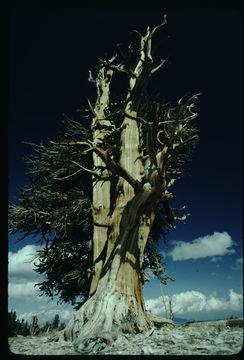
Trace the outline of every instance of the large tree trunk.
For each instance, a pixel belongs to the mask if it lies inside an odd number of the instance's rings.
[[[107,334],[115,338],[122,332],[137,332],[145,329],[152,324],[146,313],[143,295],[142,264],[142,258],[150,227],[154,219],[153,214],[148,217],[144,213],[146,205],[154,190],[148,181],[136,194],[135,185],[137,181],[141,181],[144,175],[144,168],[142,162],[140,131],[138,123],[125,116],[122,126],[121,139],[120,161],[116,169],[124,176],[120,176],[115,191],[114,208],[111,212],[110,195],[111,185],[109,180],[95,181],[93,188],[93,209],[94,229],[91,249],[93,257],[93,268],[89,299],[78,311],[65,329],[65,337],[75,341],[76,346],[80,349],[90,341]],[[95,116],[93,120],[93,145],[99,144],[104,140],[106,133],[111,126],[108,120],[104,120],[104,110],[108,103],[109,88],[108,75],[103,69],[96,80],[103,96],[102,101],[99,91],[97,102],[94,111]],[[112,160],[108,161],[108,156],[101,149],[94,152],[93,158],[94,162],[94,169],[106,165],[111,168]],[[128,95],[128,102],[125,110],[128,115],[136,117],[137,113],[133,108],[133,104]],[[106,167],[103,173],[104,179],[109,174]],[[109,81],[113,73],[110,72]],[[133,182],[129,181],[133,177]],[[145,217],[149,218],[146,222]]]
[[[145,330],[152,324],[146,313],[143,295],[140,261],[140,253],[138,237],[141,216],[147,202],[153,191],[150,185],[146,184],[142,190],[129,202],[124,209],[119,228],[119,234],[113,248],[102,269],[96,291],[78,311],[65,329],[65,335],[66,339],[74,340],[76,348],[81,350],[91,341],[95,341],[99,338],[104,340],[113,339],[123,332],[136,332]]]
[[[99,178],[93,177],[93,213],[94,229],[91,244],[92,265],[90,270],[91,282],[89,298],[69,323],[64,332],[65,338],[74,341],[78,349],[82,350],[90,341],[94,341],[98,338],[108,341],[118,336],[122,332],[136,332],[146,330],[152,323],[147,314],[144,304],[142,270],[143,254],[154,219],[157,206],[164,190],[162,183],[162,176],[159,176],[162,166],[164,153],[158,157],[158,163],[149,153],[151,159],[150,172],[144,170],[143,153],[142,124],[138,120],[142,108],[141,99],[151,74],[163,65],[164,61],[156,68],[152,70],[151,39],[153,34],[157,28],[166,22],[151,30],[147,29],[147,34],[141,38],[141,46],[140,59],[133,71],[128,60],[126,69],[122,66],[113,64],[115,57],[107,61],[103,61],[96,80],[90,75],[89,80],[97,84],[97,101],[93,109],[90,104],[94,116],[92,124],[93,132],[93,140],[91,149],[93,153],[94,171],[100,171]],[[107,107],[109,103],[109,88],[114,69],[129,74],[129,92],[127,96],[123,123],[120,131],[120,160],[116,163],[102,144],[112,131],[116,131],[112,119],[105,116]],[[117,185],[112,188],[111,175],[117,177]]]
[[[156,198],[155,193],[159,190],[146,181],[142,188],[136,192],[132,185],[121,176],[117,185],[115,205],[110,217],[104,215],[105,207],[95,214],[95,223],[93,242],[98,242],[100,247],[94,258],[95,262],[95,272],[93,276],[92,284],[96,284],[90,292],[90,297],[75,315],[68,325],[65,330],[65,337],[74,341],[76,348],[81,350],[91,342],[96,342],[99,337],[101,341],[112,340],[123,332],[136,332],[144,330],[153,325],[146,312],[143,295],[142,262],[143,253],[146,243],[155,215]],[[124,122],[124,129],[121,136],[121,152],[120,165],[126,168],[128,174],[133,173],[133,178],[140,181],[144,175],[144,169],[141,162],[139,130],[137,123],[125,117]],[[104,195],[100,189],[95,187],[96,191],[94,199],[102,199]],[[100,221],[100,226],[95,224]]]
[[[89,293],[90,298],[96,291],[102,269],[104,258],[101,254],[105,251],[109,223],[109,219],[108,215],[110,211],[110,189],[111,185],[109,180],[105,180],[108,175],[108,170],[106,169],[106,165],[101,158],[93,151],[93,157],[94,171],[103,167],[104,167],[102,180],[93,176],[93,202],[92,206],[93,214],[93,237],[90,248],[91,266],[90,271],[91,283]],[[103,142],[111,128],[111,123],[105,119],[105,111],[109,103],[110,83],[112,78],[113,72],[112,70],[103,68],[102,66],[95,81],[90,72],[90,81],[95,82],[97,90],[97,100],[93,112],[92,126],[93,132],[93,142],[94,146],[98,146]]]

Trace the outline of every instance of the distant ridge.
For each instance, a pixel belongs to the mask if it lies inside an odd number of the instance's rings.
[[[175,318],[172,320],[176,323],[181,324],[191,322],[195,321],[193,319],[189,319],[179,318]]]
[[[243,318],[226,319],[217,319],[201,320],[188,319],[180,318],[174,318],[173,322],[180,324],[188,323],[188,324],[196,322],[200,323],[201,322],[206,322],[221,321],[225,320],[226,321],[233,321],[231,320],[235,321],[235,320],[237,321],[242,319],[243,321]]]

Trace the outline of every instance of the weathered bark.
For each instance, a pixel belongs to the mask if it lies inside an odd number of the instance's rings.
[[[142,159],[143,155],[142,151],[141,124],[132,120],[137,118],[141,95],[147,85],[152,69],[151,42],[152,32],[148,29],[146,36],[141,38],[141,56],[133,72],[131,66],[128,62],[126,71],[129,76],[129,90],[121,134],[120,157],[119,164],[116,164],[100,146],[105,139],[109,131],[113,130],[111,122],[105,117],[105,110],[109,102],[109,87],[114,68],[119,71],[123,68],[112,64],[115,57],[105,63],[101,68],[95,81],[90,73],[90,81],[94,81],[97,87],[97,101],[92,111],[94,116],[92,124],[93,132],[93,150],[94,171],[103,167],[101,180],[94,179],[93,194],[93,210],[94,230],[91,249],[93,262],[90,298],[78,311],[65,329],[65,337],[76,341],[77,346],[83,346],[82,339],[93,338],[105,332],[117,336],[120,331],[141,331],[152,324],[146,313],[143,295],[141,270],[143,253],[154,218],[157,201],[151,201],[156,189],[149,181],[142,182],[145,175]],[[119,176],[116,191],[116,197],[113,211],[111,211],[110,196],[111,185],[110,180],[105,179],[111,173]],[[145,209],[149,201],[151,197],[150,208],[145,216]]]
[[[101,158],[93,151],[93,158],[94,170],[104,168],[102,172],[103,178],[101,179],[93,178],[93,203],[92,207],[93,213],[93,221],[94,225],[92,242],[90,248],[92,260],[91,269],[91,283],[89,293],[89,298],[96,290],[102,269],[104,258],[102,254],[105,248],[109,223],[109,219],[108,215],[110,210],[110,181],[106,179],[108,172],[106,169],[106,165]],[[95,81],[90,74],[89,80],[96,83],[97,93],[97,100],[93,112],[94,117],[92,121],[93,137],[93,145],[96,146],[101,144],[112,127],[110,121],[105,119],[105,111],[108,106],[110,89],[109,88],[113,72],[112,70],[101,67]]]
[[[93,182],[93,219],[94,225],[93,238],[91,242],[91,267],[90,271],[91,281],[89,297],[85,304],[81,307],[67,326],[64,333],[66,339],[74,340],[76,347],[80,350],[90,342],[100,337],[105,341],[109,341],[116,337],[122,332],[133,332],[142,331],[153,324],[146,311],[143,296],[143,282],[142,273],[143,255],[151,228],[154,221],[157,207],[159,203],[163,204],[169,225],[180,218],[175,217],[169,201],[174,196],[167,191],[176,179],[172,179],[167,185],[167,165],[176,147],[184,145],[193,138],[186,140],[181,137],[182,129],[190,119],[197,115],[191,111],[190,99],[183,106],[179,100],[174,117],[168,114],[167,119],[159,124],[157,108],[151,122],[147,121],[142,117],[142,95],[152,74],[164,65],[165,59],[153,69],[153,60],[151,52],[151,39],[156,30],[167,22],[165,17],[163,23],[156,27],[152,31],[148,28],[145,36],[141,36],[140,58],[134,70],[130,63],[130,55],[126,60],[124,65],[114,65],[115,56],[107,61],[101,60],[101,66],[96,80],[90,75],[89,80],[95,83],[97,88],[97,100],[94,107],[89,103],[93,116],[92,124],[93,136],[93,141],[80,142],[88,146],[88,150],[93,152],[94,171]],[[114,71],[123,72],[129,76],[129,92],[126,98],[126,105],[123,111],[124,118],[120,129],[116,129],[111,116],[106,115],[109,102],[109,88],[112,77]],[[115,161],[106,144],[106,140],[113,131],[120,131],[120,156],[119,161]],[[173,123],[166,142],[162,142],[159,136],[162,131],[162,126],[167,123]],[[142,132],[142,127],[147,129],[147,141],[146,150],[143,145]],[[117,179],[114,186],[111,181],[112,177]],[[172,174],[177,170],[171,169]],[[129,51],[131,56],[131,47]]]
[[[65,338],[74,340],[78,348],[84,346],[84,340],[107,336],[108,332],[112,337],[116,337],[122,332],[135,332],[142,331],[153,324],[146,314],[142,290],[142,282],[139,261],[140,251],[138,241],[138,237],[141,215],[145,205],[151,195],[153,190],[149,184],[145,184],[143,188],[126,206],[123,212],[120,225],[120,231],[113,249],[103,268],[96,292],[80,309],[65,329]]]

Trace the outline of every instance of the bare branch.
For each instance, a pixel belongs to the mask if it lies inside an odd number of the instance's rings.
[[[90,100],[88,98],[87,100],[88,104],[90,109],[92,113],[95,117],[97,116],[95,111],[91,104]]]
[[[122,51],[119,46],[119,44],[117,44],[117,48],[119,52],[125,63],[127,69],[128,75],[129,75],[133,78],[137,78],[137,74],[133,71],[132,66],[130,62],[131,56],[132,55],[131,44],[128,46],[128,56],[125,56],[125,55]]]
[[[158,124],[160,125],[169,123],[173,123],[176,121],[174,120],[167,120],[163,121],[160,121]]]
[[[112,63],[117,57],[117,53],[114,53],[116,54],[112,56],[108,61],[110,63]]]
[[[137,30],[132,30],[132,32],[133,32],[140,36],[140,38],[143,37],[141,33]]]
[[[149,37],[150,37],[150,40],[158,28],[162,27],[163,26],[167,23],[167,14],[164,14],[164,17],[162,23],[153,28],[152,32],[151,30]]]
[[[99,174],[95,171],[89,169],[83,166],[75,161],[72,160],[70,161],[79,167],[83,170],[90,173],[95,176],[99,176]]]
[[[141,117],[135,117],[129,114],[125,111],[123,111],[123,113],[126,117],[136,121],[143,124],[144,125],[148,127],[149,127],[154,123],[150,122],[147,121]]]
[[[158,141],[160,145],[164,146],[165,144],[159,139],[159,135],[162,133],[164,133],[164,130],[159,130],[157,134],[157,141]]]
[[[151,70],[151,74],[155,73],[155,72],[161,68],[166,62],[167,64],[168,59],[162,59],[160,64],[153,69]]]
[[[178,105],[179,105],[183,102],[181,101],[190,93],[187,93],[181,97],[178,101]]]
[[[198,116],[198,114],[196,113],[191,113],[193,114],[183,119],[185,122],[188,121],[192,120]]]
[[[58,180],[60,181],[65,180],[74,176],[83,170],[81,169],[78,170],[74,173],[70,175],[64,176],[66,177],[58,178],[56,177],[53,179]]]
[[[83,141],[69,142],[61,142],[55,143],[55,142],[51,140],[49,141],[51,144],[58,145],[68,146],[79,145],[85,145],[90,147],[93,146],[92,140],[91,142],[88,138],[87,141]]]
[[[175,221],[182,221],[186,220],[187,217],[190,216],[190,213],[186,213],[188,214],[185,214],[181,217],[174,217]]]
[[[167,187],[168,188],[169,188],[174,185],[174,184],[177,179],[176,178],[173,178],[168,182]]]
[[[57,153],[56,151],[48,149],[43,145],[41,143],[40,145],[26,141],[20,141],[24,144],[26,144],[32,146],[33,150],[39,153],[43,152],[41,151],[46,151],[51,154],[53,154]]]
[[[198,139],[199,137],[197,134],[187,139],[186,140],[179,143],[174,144],[173,146],[174,148],[187,145],[188,144],[193,141]]]
[[[99,61],[106,67],[107,67],[112,70],[124,73],[128,73],[126,69],[125,69],[123,64],[119,64],[117,65],[113,64],[106,60],[103,60],[99,58]]]
[[[181,175],[182,173],[183,172],[178,169],[174,169],[170,167],[168,167],[167,170],[168,173],[173,174],[177,174]]]
[[[93,78],[91,70],[89,70],[89,74],[88,81],[91,82],[95,83],[97,81]]]
[[[34,147],[43,148],[43,146],[33,143],[26,141],[22,141],[23,145],[24,144],[30,145]]]
[[[182,211],[186,209],[186,208],[185,204],[183,207],[179,208],[172,208],[175,212],[175,210],[178,211]]]
[[[120,176],[126,180],[135,190],[138,190],[139,186],[139,185],[138,181],[133,178],[125,169],[108,155],[108,152],[96,146],[93,150],[103,161],[107,166],[110,171],[115,174]]]
[[[201,94],[202,93],[198,93],[196,94],[191,97],[186,101],[185,105],[189,105],[187,104],[191,103],[192,100],[197,99],[198,99],[198,98]]]
[[[173,209],[170,204],[168,199],[166,200],[164,200],[163,203],[164,209],[166,213],[168,224],[166,224],[170,227],[174,228],[175,227],[171,224],[174,222],[181,221],[187,220],[186,219],[190,214],[191,213],[187,213],[180,217],[174,215],[174,210],[183,210],[186,208],[184,207],[180,209]]]

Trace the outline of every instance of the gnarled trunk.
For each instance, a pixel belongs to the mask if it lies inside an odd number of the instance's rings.
[[[82,306],[69,323],[64,332],[66,338],[74,341],[77,348],[81,350],[88,342],[106,334],[115,339],[121,332],[137,332],[145,329],[152,324],[146,313],[143,295],[142,266],[142,258],[150,227],[154,219],[153,215],[145,222],[145,207],[154,191],[150,183],[145,183],[141,189],[136,191],[134,187],[134,183],[130,182],[130,177],[140,182],[145,174],[141,158],[141,143],[138,124],[125,116],[122,126],[121,139],[121,153],[118,172],[126,168],[126,178],[119,177],[115,192],[115,197],[112,211],[109,197],[111,188],[110,180],[106,179],[108,173],[105,167],[108,158],[104,154],[93,152],[94,170],[104,165],[103,180],[94,179],[93,194],[93,211],[94,229],[91,249],[93,257],[93,270],[89,298],[86,303]],[[93,120],[93,144],[99,144],[105,137],[110,124],[108,120],[104,120],[104,109],[108,101],[108,95],[105,102],[105,91],[109,92],[109,87],[103,87],[103,102],[99,96],[94,111],[96,116]],[[100,87],[108,79],[104,71],[99,77]],[[129,100],[126,108],[129,115],[136,116],[135,111],[130,111],[132,105]],[[142,231],[145,225],[145,232]]]
[[[74,340],[77,347],[82,349],[88,340],[110,334],[109,336],[116,337],[122,332],[142,331],[152,324],[146,313],[143,296],[142,265],[143,254],[150,230],[154,220],[157,201],[155,194],[161,189],[146,176],[143,163],[143,155],[142,124],[136,120],[141,107],[141,96],[146,87],[152,72],[151,38],[156,28],[150,32],[149,27],[146,34],[141,40],[140,58],[134,70],[128,61],[126,70],[122,65],[115,66],[113,62],[116,56],[107,61],[103,61],[96,79],[93,79],[91,72],[88,80],[95,83],[97,88],[97,100],[94,108],[89,104],[94,116],[92,121],[93,137],[92,145],[94,168],[94,172],[99,171],[100,178],[93,177],[93,216],[94,226],[93,237],[91,241],[92,265],[90,270],[91,282],[89,298],[69,323],[64,332],[66,339]],[[117,164],[110,155],[108,150],[104,150],[102,145],[111,132],[116,130],[111,118],[106,118],[106,112],[109,102],[109,89],[114,69],[129,74],[129,90],[124,111],[124,119],[120,132],[120,158]],[[111,180],[108,175],[117,176],[118,180],[111,202]]]
[[[106,335],[115,338],[122,332],[137,332],[145,329],[152,324],[146,313],[143,295],[142,264],[143,251],[154,219],[154,211],[149,216],[145,214],[145,209],[156,191],[148,181],[140,188],[136,189],[136,181],[141,182],[145,174],[142,162],[140,131],[138,124],[125,116],[122,126],[120,161],[116,168],[119,173],[126,169],[124,176],[120,176],[115,191],[115,197],[112,211],[108,194],[111,189],[111,185],[109,180],[95,182],[93,189],[93,209],[94,229],[92,246],[93,254],[93,274],[90,292],[90,297],[75,315],[68,325],[65,330],[65,337],[75,342],[77,348],[81,350],[87,342]],[[105,100],[101,103],[99,95],[96,105],[99,109],[100,117],[93,120],[94,125],[99,123],[100,135],[94,130],[93,143],[103,140],[109,127],[109,120],[103,120]],[[113,164],[112,159],[108,160],[108,156],[99,150],[94,153],[94,167]],[[126,108],[126,114],[134,117],[137,116],[132,103],[129,99]],[[101,88],[101,79],[106,80],[104,73],[99,78]],[[103,90],[103,97],[105,91],[109,89],[107,85]]]
[[[97,99],[94,109],[89,102],[93,117],[92,122],[93,140],[79,143],[88,146],[87,152],[93,152],[93,220],[94,224],[93,237],[90,242],[91,256],[90,278],[91,282],[89,298],[74,316],[65,329],[64,334],[66,339],[73,340],[79,351],[98,338],[110,342],[122,332],[139,332],[153,325],[145,309],[143,294],[142,264],[144,251],[154,221],[157,207],[160,202],[165,212],[167,226],[171,229],[173,221],[184,220],[186,216],[176,218],[169,202],[174,196],[167,191],[176,179],[172,178],[168,183],[167,174],[179,174],[179,170],[171,168],[166,175],[167,166],[175,149],[186,146],[197,138],[191,135],[191,131],[187,131],[189,121],[198,115],[192,111],[192,100],[199,95],[192,96],[184,105],[180,99],[173,115],[170,108],[165,116],[164,112],[158,115],[158,105],[152,112],[150,121],[143,119],[143,94],[151,75],[164,65],[165,59],[154,69],[151,51],[151,39],[156,30],[167,22],[165,17],[163,22],[152,30],[148,28],[145,36],[141,36],[140,58],[134,70],[130,62],[132,47],[128,47],[128,57],[122,56],[125,60],[125,64],[113,65],[116,56],[106,61],[101,60],[101,67],[95,80],[90,73],[89,80],[95,83],[97,88]],[[113,71],[126,73],[129,77],[129,92],[126,97],[125,108],[118,111],[124,116],[122,125],[117,129],[109,109],[109,89]],[[120,134],[120,157],[114,155],[110,141],[115,133]],[[159,137],[162,132],[165,137],[164,142]]]
[[[89,341],[94,341],[98,338],[106,340],[109,337],[113,339],[123,332],[136,332],[145,330],[152,324],[146,313],[143,295],[140,260],[139,235],[139,230],[141,223],[141,217],[146,204],[154,190],[148,183],[127,204],[124,209],[119,226],[119,234],[116,239],[113,249],[105,262],[101,272],[100,277],[96,291],[78,311],[65,329],[65,335],[66,339],[74,340],[75,346],[80,350],[87,345]]]

